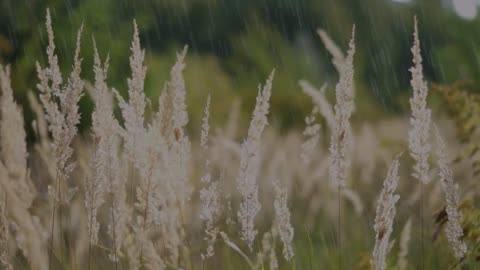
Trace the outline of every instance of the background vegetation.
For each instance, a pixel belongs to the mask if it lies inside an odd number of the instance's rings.
[[[479,19],[466,19],[455,13],[451,1],[439,0],[406,1],[378,0],[320,0],[210,0],[206,1],[190,0],[121,0],[61,0],[45,1],[5,0],[0,2],[0,61],[11,64],[15,95],[23,104],[26,100],[26,92],[35,86],[35,61],[45,62],[41,56],[46,43],[46,34],[43,27],[45,7],[51,8],[58,42],[58,53],[64,70],[70,70],[76,30],[83,21],[85,28],[83,52],[84,66],[91,66],[93,62],[90,35],[95,36],[101,55],[110,54],[109,84],[126,93],[126,77],[129,72],[127,55],[132,33],[132,20],[137,19],[140,28],[141,40],[147,51],[146,61],[149,66],[145,93],[156,102],[174,58],[174,53],[186,44],[190,50],[186,80],[190,90],[188,104],[194,118],[191,123],[198,126],[202,102],[198,99],[211,92],[213,102],[217,105],[211,115],[221,121],[234,97],[240,97],[245,104],[253,104],[257,85],[275,66],[278,76],[272,101],[273,117],[272,122],[282,127],[298,126],[307,111],[307,98],[300,94],[299,79],[307,79],[318,86],[326,82],[333,88],[336,76],[326,51],[317,36],[316,29],[322,27],[340,44],[346,45],[352,24],[357,24],[356,88],[360,94],[357,103],[360,116],[375,119],[384,113],[396,113],[406,108],[405,100],[396,97],[408,93],[411,31],[414,13],[421,22],[421,42],[427,79],[441,83],[478,77],[480,73],[478,54],[480,47],[480,36],[474,34],[480,30]],[[82,109],[87,117],[82,117],[82,127],[88,126],[92,103],[87,99],[82,99]],[[87,70],[84,75],[88,79],[93,79],[93,71]],[[251,106],[243,106],[242,112],[251,112]],[[32,118],[27,110],[27,122]]]

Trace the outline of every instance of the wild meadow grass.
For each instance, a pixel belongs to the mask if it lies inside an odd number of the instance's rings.
[[[324,86],[320,89],[305,80],[300,81],[298,94],[312,97],[312,113],[305,117],[305,130],[280,131],[269,123],[271,107],[270,99],[275,93],[275,69],[260,83],[248,130],[241,130],[238,125],[239,105],[232,105],[225,125],[210,122],[211,107],[216,106],[208,92],[202,101],[205,105],[198,137],[190,135],[187,103],[188,88],[183,77],[188,46],[179,52],[158,101],[153,103],[146,95],[144,89],[147,68],[137,26],[135,20],[129,59],[131,74],[127,79],[127,97],[108,85],[109,53],[98,51],[94,37],[84,37],[81,32],[88,22],[78,30],[71,73],[60,70],[51,16],[47,9],[46,24],[48,39],[45,63],[37,63],[38,88],[29,95],[30,106],[36,117],[32,123],[24,123],[22,109],[13,98],[9,66],[0,66],[0,263],[4,269],[357,269],[477,269],[479,255],[480,211],[476,208],[477,190],[478,143],[476,122],[480,100],[475,94],[448,86],[435,86],[433,94],[423,75],[422,56],[417,19],[413,29],[410,113],[369,123],[355,116],[355,26],[346,53],[322,29],[318,31],[320,39],[332,56],[332,62],[338,72],[338,82],[334,87]],[[95,103],[91,129],[78,131],[81,115],[78,102],[88,97]],[[81,48],[92,45],[94,52],[93,68],[83,65]],[[450,110],[448,114],[428,104],[431,94],[443,99]],[[27,145],[25,125],[32,125],[36,139]],[[83,80],[83,69],[93,69],[94,81]],[[328,99],[325,91],[335,91],[335,100]],[[456,122],[459,133],[453,132]]]

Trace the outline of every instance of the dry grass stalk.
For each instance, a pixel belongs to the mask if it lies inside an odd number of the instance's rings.
[[[137,24],[134,21],[134,33],[131,48],[130,66],[133,74],[128,80],[128,103],[118,92],[114,91],[116,95],[124,120],[125,129],[120,129],[120,133],[124,143],[126,155],[129,161],[139,173],[137,182],[134,186],[132,168],[130,168],[130,192],[136,185],[136,202],[132,203],[136,211],[131,224],[133,235],[127,234],[127,226],[130,214],[130,210],[125,201],[126,196],[124,182],[119,172],[120,161],[118,159],[116,141],[109,141],[111,171],[109,178],[109,192],[112,202],[111,216],[112,222],[109,228],[109,233],[117,246],[113,256],[118,253],[121,245],[125,246],[125,251],[129,256],[130,268],[134,269],[158,267],[162,270],[163,261],[154,246],[150,236],[155,226],[160,225],[160,217],[164,223],[160,208],[165,208],[165,200],[160,192],[159,173],[161,157],[164,150],[165,144],[158,128],[155,123],[151,126],[145,126],[145,112],[146,100],[143,87],[147,68],[143,64],[145,51],[141,48]],[[158,142],[153,145],[148,144],[154,141]],[[118,173],[113,175],[114,171]]]
[[[56,163],[57,172],[56,179],[58,188],[58,192],[54,192],[53,197],[64,204],[68,202],[69,197],[66,182],[74,167],[74,163],[70,162],[73,151],[70,145],[74,137],[77,133],[77,125],[80,120],[80,114],[78,110],[78,102],[83,94],[84,82],[80,77],[82,60],[80,57],[80,39],[83,28],[83,25],[78,32],[74,60],[73,69],[66,83],[64,84],[58,63],[58,59],[55,53],[54,37],[49,10],[47,9],[46,25],[48,36],[47,56],[48,60],[48,67],[42,68],[37,61],[37,70],[39,82],[37,86],[40,92],[40,99],[45,110],[48,127],[53,139],[52,146],[53,153]]]
[[[201,219],[203,219],[205,224],[205,239],[208,245],[204,253],[201,254],[203,260],[204,259],[214,256],[214,248],[213,246],[217,239],[219,228],[214,224],[216,223],[221,211],[220,204],[220,190],[217,182],[212,179],[210,160],[209,158],[210,154],[208,144],[209,134],[210,96],[209,94],[205,108],[202,126],[201,139],[200,146],[202,147],[205,157],[205,174],[202,176],[201,181],[204,186],[200,191],[201,206],[200,215]]]
[[[12,195],[19,199],[15,201],[21,205],[16,206],[7,204],[11,209],[21,209],[24,211],[28,211],[36,194],[31,182],[27,174],[27,148],[25,140],[26,136],[24,128],[24,121],[21,109],[14,101],[11,85],[9,67],[4,68],[0,64],[0,87],[1,91],[0,102],[0,163],[4,164],[0,169],[4,171],[2,176],[11,189]],[[13,269],[8,260],[8,220],[6,214],[6,210],[7,198],[5,193],[0,204],[1,211],[0,222],[0,264],[3,264],[6,269]],[[32,247],[28,242],[29,228],[19,224],[15,239],[16,245],[22,252],[26,258],[32,261],[37,259],[30,256]],[[21,216],[30,220],[31,217]],[[20,220],[16,219],[15,224]],[[7,192],[5,188],[1,190]]]
[[[410,123],[411,127],[409,131],[409,146],[410,154],[416,162],[414,168],[413,176],[420,181],[425,184],[429,182],[428,174],[429,170],[429,165],[428,160],[431,148],[429,141],[430,137],[431,111],[427,106],[428,88],[423,76],[423,71],[421,51],[416,17],[415,20],[414,43],[411,50],[413,55],[413,62],[414,66],[409,69],[412,74],[411,85],[413,89],[413,95],[410,100],[412,114],[410,118]]]
[[[387,176],[384,182],[382,192],[381,192],[378,200],[375,221],[374,227],[376,235],[375,238],[375,246],[372,255],[373,257],[372,264],[375,270],[382,270],[386,269],[386,258],[389,251],[390,242],[389,240],[392,232],[393,222],[396,212],[396,204],[400,196],[395,193],[399,181],[398,170],[400,165],[399,160],[400,155],[397,155],[390,166],[388,170]]]
[[[339,253],[338,260],[339,268],[342,268],[341,250],[342,245],[341,228],[341,205],[342,189],[346,187],[348,172],[351,162],[351,158],[349,154],[352,143],[352,139],[350,119],[355,107],[354,102],[354,68],[353,63],[355,51],[355,26],[352,27],[352,36],[350,40],[346,59],[341,52],[328,37],[321,29],[319,33],[326,47],[331,53],[333,57],[333,62],[339,73],[339,81],[336,86],[335,90],[336,96],[336,103],[334,107],[334,125],[331,131],[331,137],[329,151],[329,175],[331,183],[337,188],[338,222],[338,247]]]
[[[352,28],[352,37],[349,43],[349,48],[346,59],[339,67],[340,78],[335,90],[336,94],[336,103],[334,107],[334,114],[335,124],[332,132],[330,146],[330,153],[329,157],[330,161],[330,166],[329,171],[331,180],[336,188],[341,188],[345,187],[349,168],[351,164],[351,158],[349,155],[349,150],[352,144],[352,138],[350,122],[350,118],[354,108],[354,85],[353,76],[354,74],[353,59],[355,52],[354,33],[355,27]]]
[[[40,93],[40,99],[46,114],[46,118],[48,123],[48,128],[52,136],[52,154],[55,161],[55,170],[54,187],[49,186],[49,192],[53,200],[52,220],[50,254],[50,262],[53,256],[53,246],[56,210],[58,205],[62,208],[67,206],[76,189],[68,189],[68,185],[67,181],[76,164],[70,161],[73,154],[73,149],[70,145],[74,137],[77,133],[77,125],[80,120],[80,116],[78,103],[83,94],[84,82],[80,77],[82,60],[80,57],[80,39],[83,28],[83,24],[77,35],[76,46],[74,57],[73,69],[66,83],[64,84],[58,63],[58,59],[55,53],[54,34],[52,28],[50,13],[47,8],[46,17],[46,27],[48,36],[47,57],[49,66],[43,69],[37,61],[37,71],[39,82],[37,86]]]
[[[293,258],[294,254],[292,243],[294,235],[294,229],[290,221],[290,211],[287,204],[288,200],[288,197],[286,188],[282,188],[278,180],[274,180],[275,197],[274,201],[275,217],[274,226],[276,227],[275,231],[281,239],[283,246],[283,255],[285,260],[289,261]]]
[[[17,193],[22,199],[22,203],[29,207],[35,195],[27,176],[27,154],[26,135],[24,127],[23,113],[21,109],[14,100],[10,77],[10,70],[8,66],[4,68],[1,64],[0,67],[0,87],[1,91],[0,102],[0,113],[1,117],[0,126],[0,148],[2,160],[7,169],[12,182],[12,186]]]
[[[454,181],[452,172],[449,166],[448,156],[445,143],[437,128],[435,126],[434,130],[437,146],[437,152],[436,150],[438,166],[440,170],[439,173],[442,189],[445,195],[447,219],[447,225],[445,229],[446,235],[456,258],[460,259],[464,257],[468,248],[462,239],[464,234],[462,226],[460,222],[461,215],[458,209],[459,202],[458,185]]]
[[[411,50],[413,57],[413,65],[410,69],[412,76],[410,83],[413,89],[413,95],[410,99],[410,104],[412,112],[410,119],[410,129],[408,135],[409,151],[411,156],[415,161],[412,174],[416,179],[420,181],[420,208],[421,228],[422,234],[421,238],[422,244],[421,254],[422,260],[422,270],[424,267],[424,223],[423,217],[424,201],[423,194],[423,185],[429,183],[429,157],[431,149],[430,142],[431,111],[427,106],[428,88],[423,76],[423,70],[420,43],[416,16],[415,18],[413,35],[414,41]]]
[[[101,206],[105,199],[109,199],[110,205],[110,223],[108,227],[108,233],[112,240],[113,244],[111,257],[116,264],[123,240],[128,232],[127,225],[130,215],[130,211],[126,203],[125,179],[121,174],[118,145],[118,135],[120,130],[119,125],[113,114],[113,109],[112,96],[106,83],[108,67],[108,58],[102,65],[94,40],[94,69],[95,79],[94,90],[95,110],[92,116],[92,128],[95,144],[95,152],[92,158],[92,166],[93,175],[90,186],[86,186],[86,192],[85,202],[90,219],[89,224],[95,225],[96,220],[95,217],[96,210]],[[93,244],[96,239],[97,228],[90,233]]]
[[[187,211],[193,188],[190,181],[191,155],[191,145],[185,129],[188,122],[188,114],[186,110],[186,90],[183,72],[185,68],[185,59],[188,49],[186,45],[182,52],[177,54],[177,59],[170,72],[171,79],[167,84],[167,90],[171,100],[171,119],[169,122],[172,128],[165,137],[166,147],[163,151],[164,155],[164,169],[168,171],[168,178],[165,182],[169,191],[165,193],[164,197],[168,206],[166,214],[172,217],[166,219],[163,226],[163,233],[168,236],[166,239],[166,246],[170,254],[170,260],[173,265],[179,265],[180,253],[182,253],[186,264],[190,263],[190,257],[188,249],[184,242],[187,242],[185,228],[187,225]]]
[[[1,202],[2,214],[2,226],[6,226],[4,234],[2,238],[7,241],[8,228],[8,223],[6,212],[8,210],[9,216],[18,227],[16,235],[16,242],[17,246],[28,260],[41,265],[43,262],[38,262],[35,256],[39,254],[32,251],[32,245],[27,237],[32,234],[32,228],[25,224],[18,224],[18,222],[33,222],[28,212],[33,200],[36,195],[27,173],[27,153],[26,138],[23,115],[21,110],[14,100],[11,84],[9,67],[4,68],[0,64],[0,87],[2,95],[0,97],[0,150],[1,158],[0,162],[2,173],[0,176],[4,182],[3,189],[6,192],[13,192],[9,196],[5,195],[5,200]],[[1,259],[6,263],[8,252],[7,242],[6,242],[1,244]],[[18,215],[12,216],[12,212],[17,210],[22,211],[24,215]],[[16,198],[15,202],[19,205],[10,205],[12,197]],[[7,268],[12,266],[9,264],[4,264]],[[39,244],[35,240],[33,245]]]
[[[136,23],[134,20],[134,30],[132,43],[130,48],[131,52],[130,60],[131,76],[127,81],[128,85],[128,103],[115,91],[119,106],[121,110],[124,121],[125,129],[121,134],[124,141],[126,151],[132,163],[133,163],[137,156],[141,154],[136,148],[139,138],[144,131],[145,127],[145,121],[144,117],[146,102],[146,98],[144,92],[144,82],[147,68],[144,65],[145,50],[141,48],[138,28]]]
[[[21,201],[21,198],[17,196],[12,187],[7,174],[7,171],[2,162],[0,162],[0,186],[6,195],[6,204],[9,208],[6,208],[8,220],[15,223],[28,241],[24,241],[24,255],[28,260],[32,269],[46,270],[48,267],[46,248],[36,223],[33,217],[29,212],[28,208],[24,207]]]
[[[238,219],[241,225],[241,239],[246,242],[251,251],[257,232],[254,219],[260,209],[260,204],[258,200],[258,186],[256,182],[257,175],[260,167],[260,152],[259,152],[262,134],[268,122],[267,115],[269,111],[269,101],[271,93],[274,71],[272,71],[263,88],[259,86],[256,104],[248,132],[248,136],[242,145],[240,167],[240,171],[236,181],[238,189],[242,197],[240,208],[237,213]]]

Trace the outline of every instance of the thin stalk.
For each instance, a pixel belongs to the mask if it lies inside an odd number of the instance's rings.
[[[92,269],[91,268],[91,257],[92,239],[92,231],[93,213],[92,208],[90,205],[89,223],[89,239],[88,258],[88,270]],[[95,198],[94,192],[90,192],[91,194],[91,198],[90,196],[91,204],[92,206]],[[95,143],[94,146],[94,152],[96,152],[97,148],[97,143]],[[92,177],[92,175],[89,176]],[[93,180],[93,179],[94,178],[90,179]],[[86,187],[89,188],[91,187]]]
[[[110,156],[111,150],[111,145],[109,145],[108,148],[108,164],[109,176],[110,188],[110,192],[112,203],[111,207],[112,225],[113,246],[114,254],[114,269],[117,270],[117,253],[116,234],[116,227],[114,209],[114,205],[115,201],[113,187],[112,171],[111,164],[111,154]]]
[[[90,214],[90,219],[89,224],[90,222],[89,233],[89,239],[88,256],[88,270],[92,269],[91,268],[91,248],[92,246],[91,241],[92,235],[91,230],[92,214]]]
[[[117,248],[116,244],[115,221],[115,217],[113,208],[112,206],[111,212],[113,228],[112,230],[113,240],[114,258],[114,269],[117,270]]]
[[[58,212],[58,216],[60,231],[60,248],[61,252],[59,256],[60,256],[61,260],[62,260],[66,257],[65,254],[66,245],[65,244],[64,232],[63,227],[64,229],[63,222],[63,198],[62,187],[63,189],[62,181],[60,181],[59,184],[59,202],[57,212]]]
[[[314,254],[313,245],[309,230],[306,226],[305,224],[304,226],[304,230],[305,230],[308,241],[309,246],[308,259],[309,263],[310,261],[310,265],[311,269],[314,269],[314,259],[313,261]]]
[[[91,268],[91,256],[92,238],[92,229],[93,213],[92,209],[90,209],[89,222],[89,240],[88,257],[88,270],[92,269]],[[93,200],[93,193],[91,199]]]
[[[423,187],[423,182],[420,182],[420,199],[421,203],[420,210],[421,228],[421,269],[423,270],[424,268],[424,259],[425,261],[424,254],[424,208]]]
[[[341,197],[340,199],[341,193],[341,188],[339,185],[337,188],[337,193],[338,215],[338,257],[338,261],[339,269],[341,270],[342,268],[342,264],[341,266],[342,260],[342,244],[341,225]]]
[[[253,263],[243,251],[236,245],[227,238],[226,235],[222,235],[223,240],[226,244],[229,247],[238,253],[247,263],[252,270],[255,270],[256,268],[254,264]]]
[[[51,233],[49,259],[49,269],[52,269],[53,249],[54,239],[55,216],[56,208],[56,196],[58,192],[59,184],[58,174],[58,170],[57,168],[55,179],[55,190],[53,200],[53,205],[52,220]]]

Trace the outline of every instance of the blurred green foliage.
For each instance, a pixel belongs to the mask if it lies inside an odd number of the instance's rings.
[[[133,19],[137,20],[141,33],[141,41],[147,52],[146,57],[148,68],[146,91],[154,105],[173,64],[175,53],[185,45],[190,46],[186,74],[188,93],[188,103],[194,129],[199,126],[202,110],[209,92],[212,96],[213,121],[223,121],[235,97],[240,97],[243,103],[242,110],[246,114],[252,110],[258,84],[263,82],[274,67],[277,71],[272,99],[272,123],[286,128],[302,124],[304,115],[311,109],[311,104],[298,85],[298,79],[307,79],[318,86],[328,82],[331,96],[337,77],[329,56],[316,34],[317,27],[323,27],[341,47],[345,48],[351,32],[352,24],[356,24],[357,54],[355,58],[357,95],[357,115],[369,119],[379,118],[384,113],[394,113],[403,109],[398,97],[408,93],[411,37],[414,15],[418,15],[426,75],[431,81],[444,82],[475,78],[480,75],[478,56],[480,36],[474,34],[480,30],[479,19],[465,20],[455,14],[449,6],[449,1],[437,0],[413,0],[408,3],[398,3],[391,0],[138,0],[2,0],[0,4],[0,62],[12,64],[15,93],[21,103],[26,104],[26,91],[35,90],[36,79],[35,62],[45,63],[46,34],[44,28],[45,8],[51,8],[59,58],[65,74],[70,71],[73,56],[75,36],[81,24],[85,25],[82,43],[84,78],[92,80],[92,36],[96,39],[102,57],[110,54],[109,84],[126,93],[126,78],[130,75],[128,61]],[[93,107],[91,101],[84,97],[81,104],[84,115],[83,125],[89,125],[89,113]],[[29,110],[25,108],[28,122],[30,118]]]

